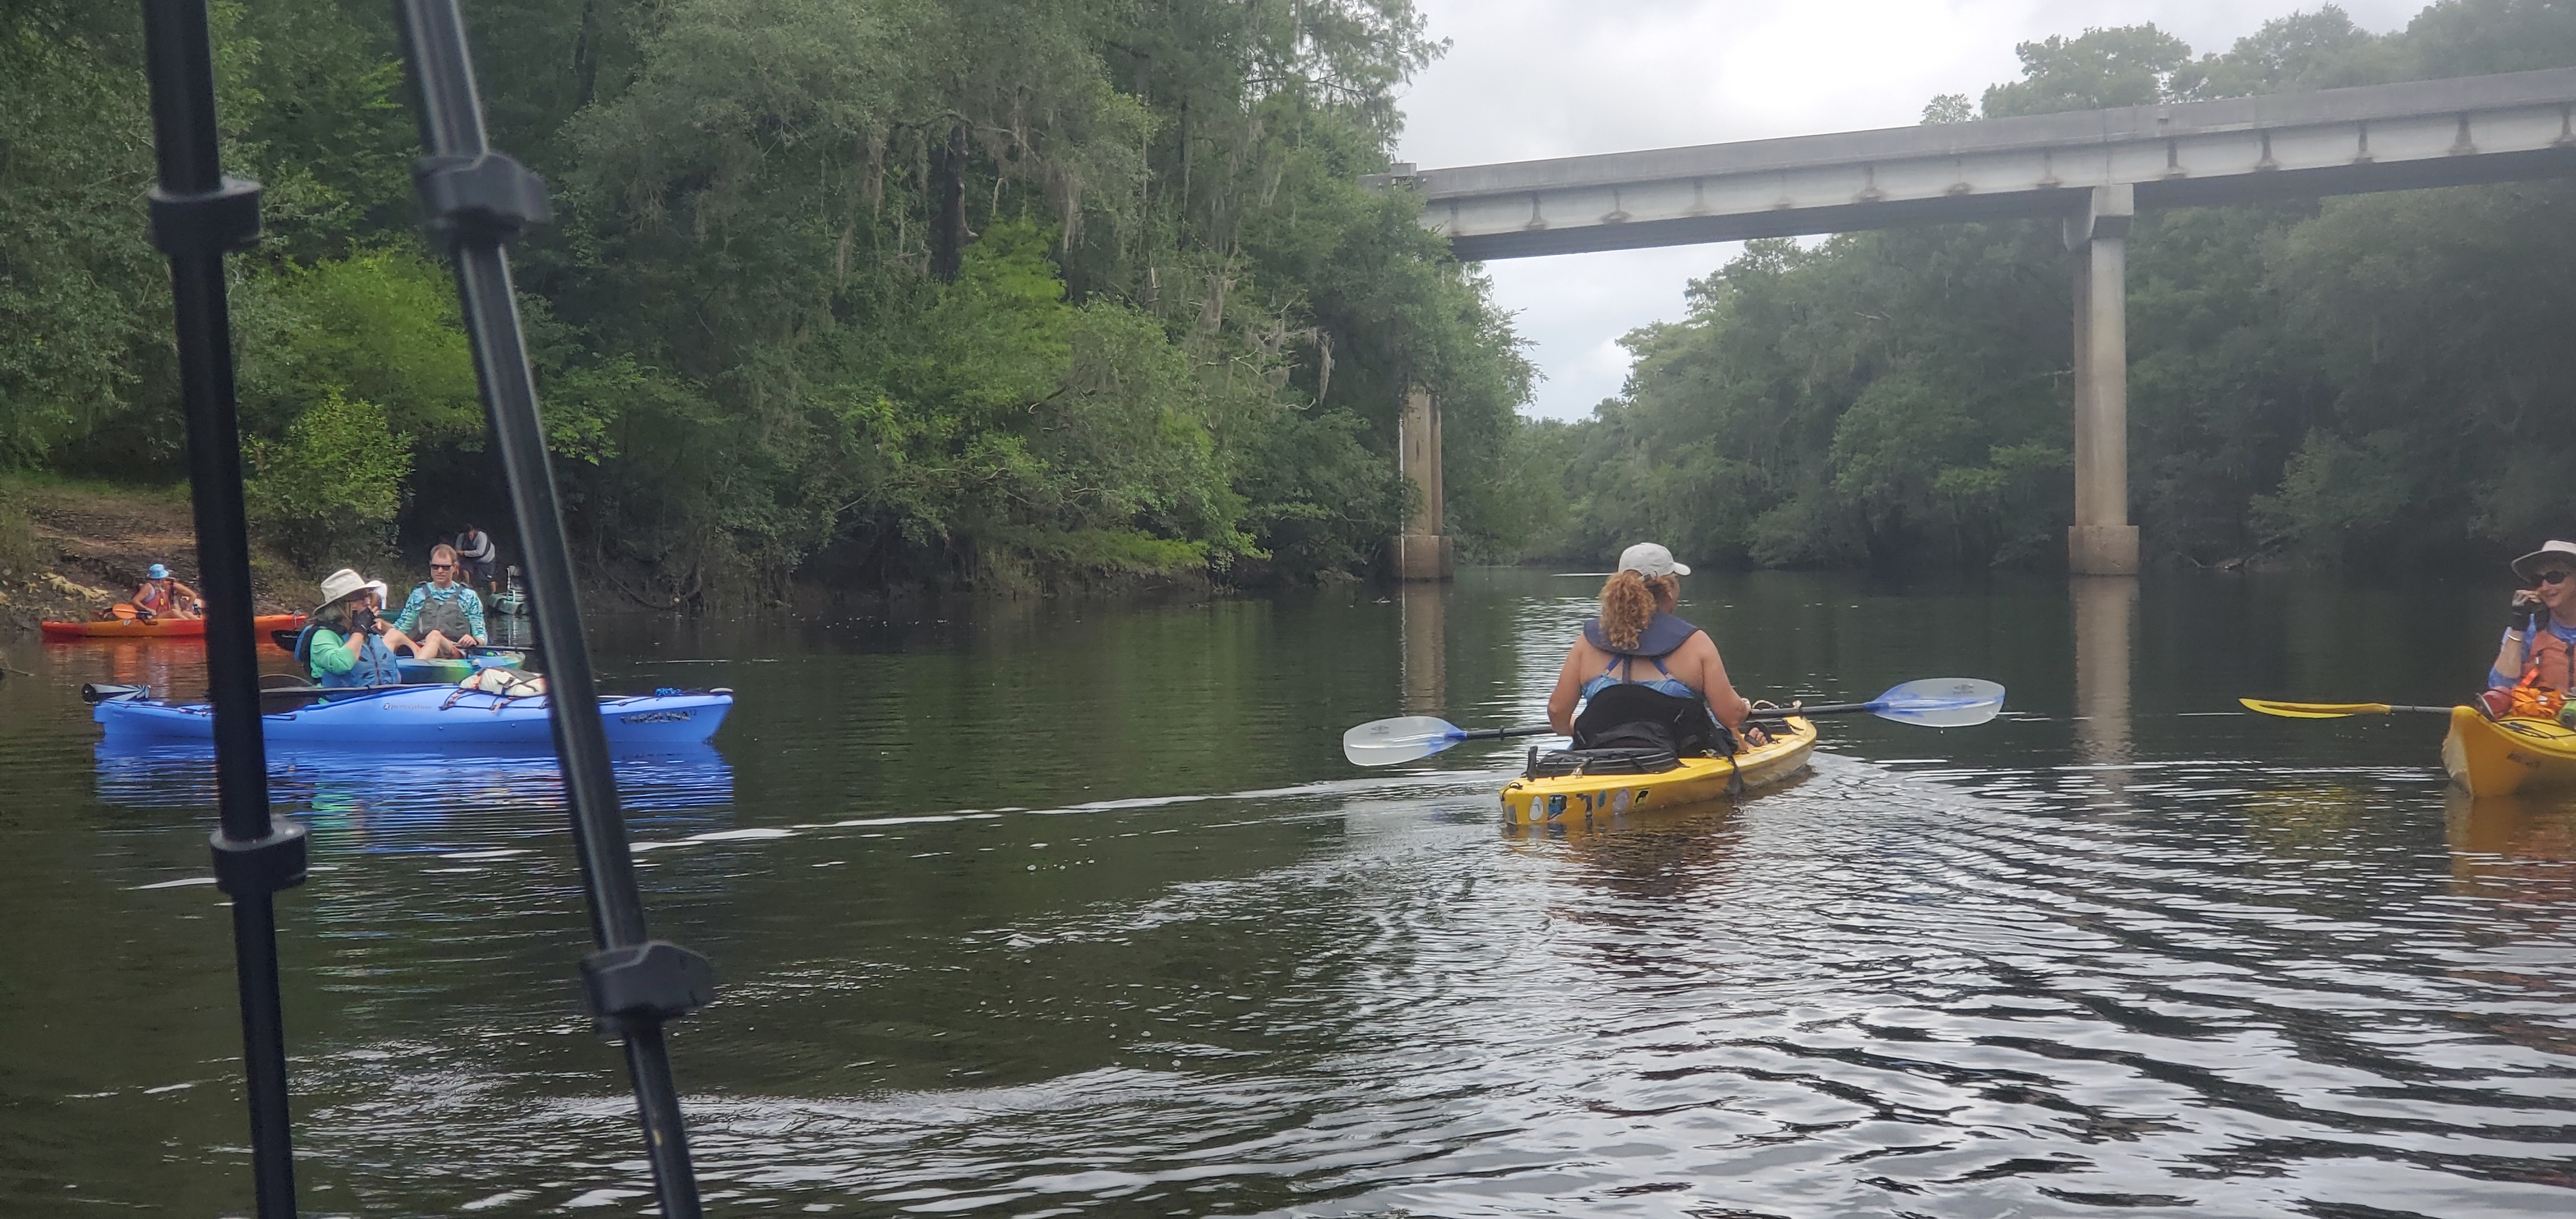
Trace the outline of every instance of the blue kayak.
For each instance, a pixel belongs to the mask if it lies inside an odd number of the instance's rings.
[[[546,747],[551,743],[548,695],[512,698],[450,686],[412,686],[335,692],[328,701],[262,717],[267,742],[378,750],[437,751],[456,745]],[[729,690],[600,699],[599,707],[611,747],[622,751],[649,750],[705,744],[714,736],[734,701]],[[212,708],[206,704],[170,704],[128,695],[98,702],[93,716],[111,739],[212,740]]]

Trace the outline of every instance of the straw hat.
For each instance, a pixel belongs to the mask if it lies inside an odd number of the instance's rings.
[[[344,568],[332,573],[321,582],[320,588],[322,600],[313,612],[317,613],[360,591],[372,589],[380,599],[387,597],[387,587],[382,581],[369,581],[352,569]]]

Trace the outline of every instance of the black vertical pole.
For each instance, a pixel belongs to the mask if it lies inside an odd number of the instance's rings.
[[[539,641],[548,659],[550,717],[597,948],[582,964],[591,1010],[603,1028],[623,1040],[663,1219],[698,1219],[701,1211],[662,1025],[711,999],[712,974],[702,959],[675,945],[648,939],[586,645],[571,563],[503,244],[525,227],[551,219],[542,181],[511,159],[489,149],[457,0],[396,0],[395,11],[414,85],[424,157],[414,169],[415,181],[435,234],[450,251],[481,388],[519,525]]]
[[[258,1212],[265,1219],[290,1219],[296,1213],[286,1064],[276,948],[273,894],[304,879],[305,847],[302,827],[270,814],[265,772],[224,257],[258,238],[258,186],[220,174],[206,0],[143,0],[159,184],[151,194],[153,237],[170,261],[201,589],[205,599],[208,678],[213,706],[220,823],[212,842],[217,881],[231,897]]]

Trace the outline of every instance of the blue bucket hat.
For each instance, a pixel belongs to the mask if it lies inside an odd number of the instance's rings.
[[[170,574],[165,565],[158,563],[149,565],[146,578],[156,580],[169,578]]]

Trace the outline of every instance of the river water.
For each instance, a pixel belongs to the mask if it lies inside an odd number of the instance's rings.
[[[2576,803],[2467,800],[2444,786],[2435,719],[2275,722],[2234,713],[2235,695],[2447,702],[2483,674],[2500,588],[2211,577],[1897,585],[1840,575],[1694,576],[1684,613],[1712,627],[1740,687],[1757,696],[1851,699],[1916,676],[1985,676],[2012,688],[2003,719],[1962,731],[1832,719],[1810,777],[1748,799],[1566,838],[1503,833],[1494,796],[1518,750],[1479,745],[1387,772],[1349,768],[1337,740],[1356,721],[1420,711],[1478,726],[1533,719],[1598,578],[1478,570],[1445,589],[1166,603],[945,602],[844,620],[601,618],[595,636],[608,688],[731,686],[741,701],[712,753],[638,763],[622,774],[655,930],[716,960],[724,996],[672,1039],[713,1214],[1955,1216],[2087,1214],[2528,1216],[2576,1210]],[[621,1062],[578,1013],[574,970],[587,930],[551,764],[282,758],[274,788],[313,827],[314,877],[280,902],[301,1180],[308,1214],[641,1214],[649,1210]],[[242,1214],[249,1195],[227,915],[204,874],[210,776],[196,757],[99,755],[77,684],[116,679],[202,691],[202,658],[190,647],[19,642],[1,686],[0,1214]]]

